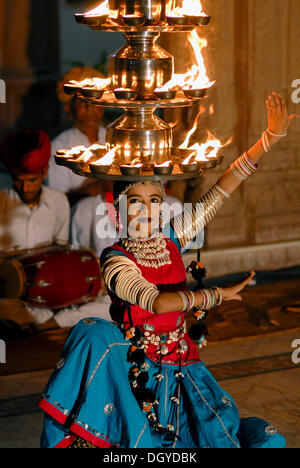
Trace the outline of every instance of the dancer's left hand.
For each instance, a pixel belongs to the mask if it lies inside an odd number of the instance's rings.
[[[250,275],[242,282],[233,286],[226,288],[222,288],[221,290],[223,298],[223,301],[228,301],[235,300],[242,301],[242,298],[239,293],[251,282],[255,275],[255,271],[251,271]]]

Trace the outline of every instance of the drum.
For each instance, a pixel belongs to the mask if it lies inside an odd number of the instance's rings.
[[[59,309],[89,302],[99,295],[102,287],[101,271],[99,261],[96,255],[92,250],[67,246],[53,246],[37,249],[2,259],[0,263],[0,298],[19,298],[36,307],[51,309]]]

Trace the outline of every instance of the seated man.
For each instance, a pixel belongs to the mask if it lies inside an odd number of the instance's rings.
[[[97,180],[92,179],[88,179],[76,174],[64,167],[56,165],[54,156],[58,150],[67,149],[78,146],[84,146],[88,147],[96,143],[105,145],[106,141],[106,129],[101,124],[104,112],[102,108],[90,105],[80,101],[75,96],[67,95],[64,91],[64,85],[71,80],[81,81],[87,78],[103,78],[103,76],[98,70],[88,67],[77,67],[70,70],[61,80],[57,86],[57,95],[59,100],[63,103],[65,111],[68,117],[73,124],[72,128],[63,132],[52,141],[52,156],[50,162],[48,177],[48,185],[52,188],[65,193],[68,197],[71,205],[85,197],[97,195],[102,186]]]
[[[62,243],[67,244],[69,235],[70,213],[69,203],[65,195],[48,187],[43,186],[43,180],[47,175],[48,167],[51,151],[51,145],[47,134],[43,131],[27,130],[7,138],[0,151],[0,156],[12,178],[13,188],[0,189],[0,248],[3,260],[10,250],[26,250],[56,243]],[[92,316],[108,317],[108,308],[107,299],[99,298],[94,302],[78,307],[59,311],[54,315],[52,310],[28,307],[25,301],[1,298],[0,303],[0,319],[16,322],[23,327],[33,322],[39,329],[57,327],[72,327],[81,319]]]

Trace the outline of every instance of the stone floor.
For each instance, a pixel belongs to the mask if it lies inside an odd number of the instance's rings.
[[[222,387],[234,397],[240,409],[241,417],[256,416],[267,420],[286,436],[288,448],[300,448],[300,364],[293,364],[291,357],[293,350],[292,345],[293,341],[300,338],[300,328],[292,331],[283,331],[257,337],[252,337],[222,342],[214,342],[202,351],[203,360],[220,383]],[[0,448],[38,448],[43,421],[43,416],[37,408],[36,404],[52,370],[46,370],[6,376],[0,376]]]

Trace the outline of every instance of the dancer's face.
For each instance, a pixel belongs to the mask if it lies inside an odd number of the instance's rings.
[[[135,238],[150,237],[153,233],[159,229],[161,205],[162,203],[162,194],[160,189],[156,184],[149,183],[145,184],[138,184],[131,188],[127,193],[127,210],[128,232],[128,236]]]

